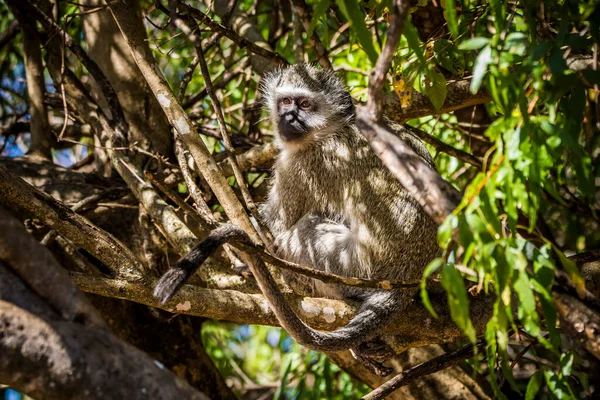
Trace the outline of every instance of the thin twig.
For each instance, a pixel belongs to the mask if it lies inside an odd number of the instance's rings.
[[[92,204],[97,203],[102,199],[112,194],[122,192],[128,190],[124,188],[108,188],[98,193],[93,194],[83,199],[71,206],[71,210],[76,213],[77,213],[86,207]],[[47,247],[53,240],[57,236],[58,232],[53,229],[46,234],[40,242],[43,245]]]
[[[154,174],[150,172],[146,172],[145,175],[147,179],[170,199],[180,208],[188,215],[197,221],[203,228],[207,229],[211,229],[217,226],[213,218],[209,219],[205,219],[180,197],[169,188],[157,178]]]
[[[175,153],[186,185],[191,196],[194,201],[196,210],[202,217],[204,219],[208,221],[216,222],[209,207],[204,199],[200,190],[196,184],[189,168],[187,158],[185,155],[185,149],[183,141],[177,136],[175,139]]]
[[[220,33],[228,38],[238,45],[241,48],[246,47],[249,51],[262,57],[278,65],[285,65],[289,64],[281,55],[261,47],[247,40],[232,30],[227,28],[214,20],[210,17],[199,10],[186,4],[182,1],[176,0],[178,7],[200,21],[204,25],[208,26],[212,31]],[[157,1],[153,3],[167,15],[169,15],[169,11]]]
[[[483,350],[486,344],[485,340],[480,340],[476,345],[468,344],[454,351],[442,355],[404,371],[388,381],[362,398],[364,400],[379,400],[383,399],[390,394],[401,387],[408,385],[416,379],[426,375],[429,375],[452,366],[466,359],[472,358],[476,354]]]
[[[334,70],[328,57],[327,52],[316,32],[314,30],[309,39],[317,55],[319,63],[325,70]],[[304,0],[291,0],[294,6],[298,17],[304,26],[304,30],[308,33],[312,18],[310,8]]]
[[[177,98],[180,103],[182,103],[184,98],[187,87],[192,78],[194,70],[198,64],[198,58],[196,55],[191,62],[183,75],[181,79],[180,86]]]
[[[439,139],[431,135],[420,129],[415,128],[405,124],[405,128],[412,132],[422,140],[426,142],[436,148],[436,150],[446,153],[458,159],[479,169],[482,169],[482,161],[477,157],[465,151],[456,148],[450,145],[445,143]]]

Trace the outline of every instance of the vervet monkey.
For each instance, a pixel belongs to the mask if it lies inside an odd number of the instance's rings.
[[[261,212],[262,220],[272,232],[277,255],[289,261],[339,275],[379,280],[419,281],[426,266],[440,252],[436,240],[437,225],[382,163],[355,125],[355,108],[350,95],[341,81],[333,73],[308,65],[300,64],[275,71],[266,76],[261,89],[280,151],[274,166],[273,184]],[[315,296],[337,299],[355,299],[363,301],[355,317],[344,327],[332,332],[317,331],[302,323],[285,302],[277,286],[261,262],[260,273],[252,271],[284,328],[301,344],[318,351],[335,351],[353,349],[356,355],[370,358],[362,345],[376,338],[394,314],[406,308],[415,293],[415,289],[378,290],[328,284],[305,278]],[[155,290],[155,294],[164,304],[198,267],[201,262],[225,240],[243,235],[238,228],[226,226],[210,236],[163,277]],[[433,160],[424,145],[404,127],[391,125],[400,137],[427,163],[434,169]],[[379,369],[381,375],[391,371]]]

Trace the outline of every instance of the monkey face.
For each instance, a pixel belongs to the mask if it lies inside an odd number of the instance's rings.
[[[350,95],[343,84],[333,73],[305,64],[298,64],[282,69],[278,69],[267,75],[263,81],[262,92],[266,107],[273,125],[277,129],[276,134],[280,147],[284,148],[295,149],[316,141],[354,122],[354,106]]]
[[[294,141],[302,139],[310,133],[311,128],[315,128],[322,123],[318,115],[315,102],[309,97],[305,95],[299,95],[283,95],[278,96],[277,103],[278,125],[277,123],[278,132],[281,138],[286,141]]]

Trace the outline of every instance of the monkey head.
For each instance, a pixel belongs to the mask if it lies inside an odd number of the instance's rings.
[[[261,88],[266,107],[275,130],[279,147],[288,149],[301,147],[319,140],[327,135],[341,130],[354,123],[355,115],[355,109],[350,95],[342,81],[332,73],[307,64],[297,64],[286,68],[278,69],[270,73],[265,77]]]

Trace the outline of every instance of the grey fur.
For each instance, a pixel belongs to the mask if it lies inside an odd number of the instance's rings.
[[[278,255],[290,261],[340,275],[374,279],[397,279],[412,282],[420,280],[424,267],[439,253],[436,238],[437,226],[382,163],[354,124],[354,108],[350,104],[351,98],[341,81],[331,73],[306,65],[297,65],[271,73],[265,80],[263,93],[273,126],[280,126],[278,103],[282,87],[284,96],[293,95],[295,86],[304,97],[309,92],[316,105],[317,115],[309,115],[304,122],[308,128],[305,136],[296,140],[287,140],[276,134],[277,143],[281,151],[274,167],[273,185],[261,214],[273,234]],[[313,295],[339,299],[354,298],[365,300],[354,320],[346,327],[331,333],[318,332],[314,343],[302,343],[311,348],[322,351],[330,351],[350,348],[375,337],[391,316],[405,308],[415,292],[406,290],[382,291],[324,284],[316,280],[308,280]],[[433,169],[433,161],[424,145],[402,126],[389,124]]]

